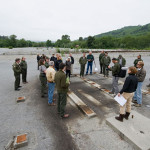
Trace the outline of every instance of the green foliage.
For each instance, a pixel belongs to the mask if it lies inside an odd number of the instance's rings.
[[[10,49],[13,49],[13,47],[11,46],[7,47]]]
[[[46,41],[46,46],[49,47],[53,46],[52,45],[52,42],[49,40]]]
[[[56,50],[56,53],[60,53],[60,49],[58,47]]]

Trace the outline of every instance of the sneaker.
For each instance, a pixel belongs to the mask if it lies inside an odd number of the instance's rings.
[[[141,107],[143,105],[141,104],[134,104],[135,107]]]
[[[21,88],[23,86],[18,86],[18,88]]]

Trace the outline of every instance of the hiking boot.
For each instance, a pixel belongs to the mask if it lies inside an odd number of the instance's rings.
[[[115,117],[116,120],[123,122],[124,114],[120,114],[118,117]]]
[[[126,113],[124,116],[125,119],[128,120],[128,118],[130,114],[131,113],[127,112]]]

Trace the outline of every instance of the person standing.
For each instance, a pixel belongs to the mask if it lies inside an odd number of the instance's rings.
[[[118,84],[119,76],[118,77],[120,70],[120,66],[116,58],[113,58],[112,61],[114,64],[114,66],[112,67],[108,66],[108,67],[112,72],[112,78],[113,76],[112,81],[112,89],[110,93],[110,94],[114,94],[115,92],[116,96],[119,92]]]
[[[119,55],[118,60],[118,62],[122,68],[123,67],[126,65],[126,61],[124,57],[121,56],[123,55]]]
[[[108,52],[105,52],[105,54],[102,58],[103,70],[104,77],[107,76],[108,78],[109,72],[108,67],[111,61],[111,59],[109,55],[108,57]]]
[[[56,70],[59,71],[59,66],[61,62],[62,64],[62,60],[60,55],[59,55],[56,61],[55,66]]]
[[[45,93],[47,81],[46,77],[46,73],[45,60],[44,59],[40,59],[40,67],[39,68],[40,74],[39,78],[40,76],[41,86],[41,97],[46,97],[44,95]]]
[[[62,118],[65,118],[70,117],[68,116],[70,115],[65,113],[65,108],[67,100],[67,96],[68,88],[70,83],[66,81],[66,74],[65,76],[66,65],[63,63],[62,62],[59,66],[59,70],[55,75],[55,77],[54,82],[55,80],[58,96],[58,106],[57,108],[58,112]]]
[[[71,59],[71,72],[70,70],[71,74],[73,74],[73,68],[74,62],[74,58],[70,52],[69,56]]]
[[[48,68],[49,66],[49,59],[50,58],[46,57],[45,67]]]
[[[99,58],[100,70],[100,74],[104,73],[103,72],[103,66],[102,59],[105,54],[104,51],[101,51],[100,56],[99,54]]]
[[[144,62],[142,61],[138,61],[137,66],[137,71],[136,75],[138,80],[138,85],[136,91],[135,91],[133,99],[135,99],[132,101],[136,104],[133,106],[140,107],[142,106],[142,88],[143,82],[145,79],[146,74],[146,70],[143,68],[144,64]]]
[[[39,62],[41,58],[39,54],[37,54],[37,59],[38,69],[39,71]]]
[[[134,67],[138,67],[137,66],[138,61],[144,61],[141,59],[141,55],[139,55],[138,54],[137,59],[134,60]]]
[[[28,83],[26,79],[27,77],[27,62],[25,60],[27,59],[24,57],[22,57],[22,60],[20,64],[21,68],[22,78],[23,85],[24,84]]]
[[[55,72],[54,65],[54,61],[50,61],[49,63],[49,67],[46,71],[46,75],[48,84],[48,105],[53,106],[55,106],[55,103],[53,101],[53,97],[54,93],[55,85],[54,79],[56,71]]]
[[[12,65],[14,73],[15,79],[14,87],[15,91],[19,91],[20,89],[18,88],[22,87],[20,85],[20,77],[21,71],[20,62],[20,58],[16,58],[15,61],[16,62]]]
[[[71,64],[72,66],[71,62],[71,58],[69,56],[68,59],[66,61],[66,77],[69,77],[70,79],[71,71]]]
[[[55,57],[55,54],[52,54],[52,58],[51,56],[50,61],[54,61],[54,63],[55,65],[55,61],[58,59]]]
[[[126,78],[122,89],[118,94],[119,98],[122,93],[122,96],[127,100],[126,105],[125,103],[122,107],[120,104],[120,115],[114,118],[117,120],[123,122],[123,120],[124,118],[128,120],[129,114],[130,116],[131,108],[131,103],[134,93],[135,92],[137,87],[138,81],[137,77],[135,75],[137,71],[135,67],[129,67],[128,72],[129,76]]]
[[[81,56],[79,60],[80,66],[80,78],[81,76],[84,77],[85,66],[87,62],[86,53],[83,53],[83,54],[82,58]]]
[[[89,53],[89,55],[87,55],[87,62],[88,60],[87,68],[86,75],[88,75],[88,72],[90,66],[90,75],[92,75],[92,67],[94,59],[94,55],[93,57],[91,50]]]

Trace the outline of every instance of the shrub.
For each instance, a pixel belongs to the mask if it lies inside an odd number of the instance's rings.
[[[13,47],[11,46],[7,47],[10,49],[13,49]]]

